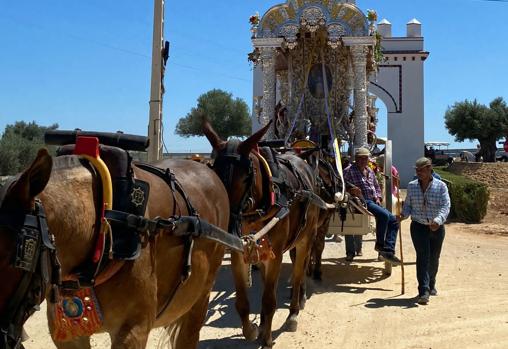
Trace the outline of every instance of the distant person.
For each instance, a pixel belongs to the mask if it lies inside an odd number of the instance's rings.
[[[399,225],[396,217],[383,207],[381,205],[382,198],[380,188],[374,172],[368,165],[370,153],[368,149],[362,147],[355,151],[355,162],[344,171],[344,180],[352,185],[347,192],[360,198],[365,201],[368,210],[375,216],[376,224],[376,239],[375,250],[379,252],[382,257],[393,264],[400,264],[400,260],[395,255],[395,247]]]
[[[400,180],[399,173],[397,169],[393,164],[391,168],[392,181],[391,186],[392,184],[392,194],[396,196],[397,196],[399,188],[400,188]],[[384,155],[381,155],[377,157],[376,162],[379,169],[382,173],[384,173],[384,169],[385,159]]]
[[[430,159],[424,157],[416,160],[415,167],[418,179],[410,182],[407,188],[407,194],[400,220],[411,217],[410,232],[417,257],[416,262],[418,286],[418,304],[425,305],[429,303],[430,295],[437,296],[436,280],[441,250],[445,234],[444,224],[450,211],[450,198],[446,184],[432,176],[432,164]]]
[[[344,235],[345,242],[346,256],[346,261],[349,262],[353,261],[354,257],[363,255],[362,249],[363,241],[362,235]],[[347,170],[351,166],[350,157],[342,157],[342,163],[343,171]]]
[[[362,256],[363,254],[362,250],[363,240],[362,235],[345,235],[346,260],[348,262],[354,261],[353,260],[355,256]]]
[[[428,158],[430,158],[433,162],[435,159],[435,150],[433,146],[431,146],[428,153]]]
[[[482,154],[481,145],[479,144],[477,144],[477,152],[475,154],[475,161],[477,162],[481,162],[482,160]]]

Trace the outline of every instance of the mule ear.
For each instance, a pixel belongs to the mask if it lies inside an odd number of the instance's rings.
[[[272,120],[270,120],[267,125],[266,125],[248,138],[239,145],[238,149],[238,153],[243,154],[241,155],[247,156],[250,152],[253,149],[266,133],[270,127],[272,123]]]
[[[42,192],[46,186],[49,181],[51,175],[53,162],[52,158],[48,152],[46,148],[40,148],[38,152],[36,158],[33,162],[29,169],[30,173],[30,196],[34,197]]]
[[[219,137],[209,122],[206,117],[203,117],[202,122],[202,130],[209,142],[212,146],[214,150],[219,150],[223,149],[226,143],[226,142]]]
[[[27,210],[31,205],[33,198],[43,191],[49,181],[52,169],[52,159],[47,150],[43,148],[38,151],[38,152],[36,157],[28,169],[21,173],[17,180],[12,185],[9,189],[6,195],[3,206],[16,204],[20,205]]]

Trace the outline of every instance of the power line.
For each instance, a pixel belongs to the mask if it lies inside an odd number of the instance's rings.
[[[245,78],[229,75],[226,74],[203,69],[187,65],[177,63],[172,61],[168,61],[168,65],[166,66],[169,66],[173,65],[182,68],[196,71],[201,72],[205,72],[208,74],[219,76],[230,79],[235,80],[246,82],[251,82],[251,80]]]
[[[105,48],[129,55],[140,57],[151,60],[151,55],[146,54],[116,46],[111,44],[72,33],[66,32],[59,32],[58,34],[62,36],[66,36],[75,40],[88,43]],[[177,63],[170,60],[167,65],[169,66],[173,65],[181,68],[188,69],[217,76],[221,76],[228,79],[236,80],[246,82],[250,82],[251,80],[240,77],[206,69],[194,66],[186,65]],[[8,19],[17,25],[21,26],[24,28],[30,27],[40,32],[41,30],[50,31],[47,27],[42,26],[38,24],[31,23],[8,16],[3,15],[3,17]],[[204,55],[200,55],[202,58],[214,61],[215,58]]]

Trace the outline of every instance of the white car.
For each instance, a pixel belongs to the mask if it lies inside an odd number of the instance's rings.
[[[459,157],[460,157],[460,161],[467,162],[475,162],[475,155],[468,151],[461,151]]]

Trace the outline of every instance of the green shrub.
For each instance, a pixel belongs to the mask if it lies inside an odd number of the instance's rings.
[[[489,191],[486,185],[469,179],[463,176],[456,175],[441,169],[436,169],[436,172],[441,176],[448,186],[451,200],[451,204],[450,219],[465,223],[480,223],[486,214],[489,197]]]

